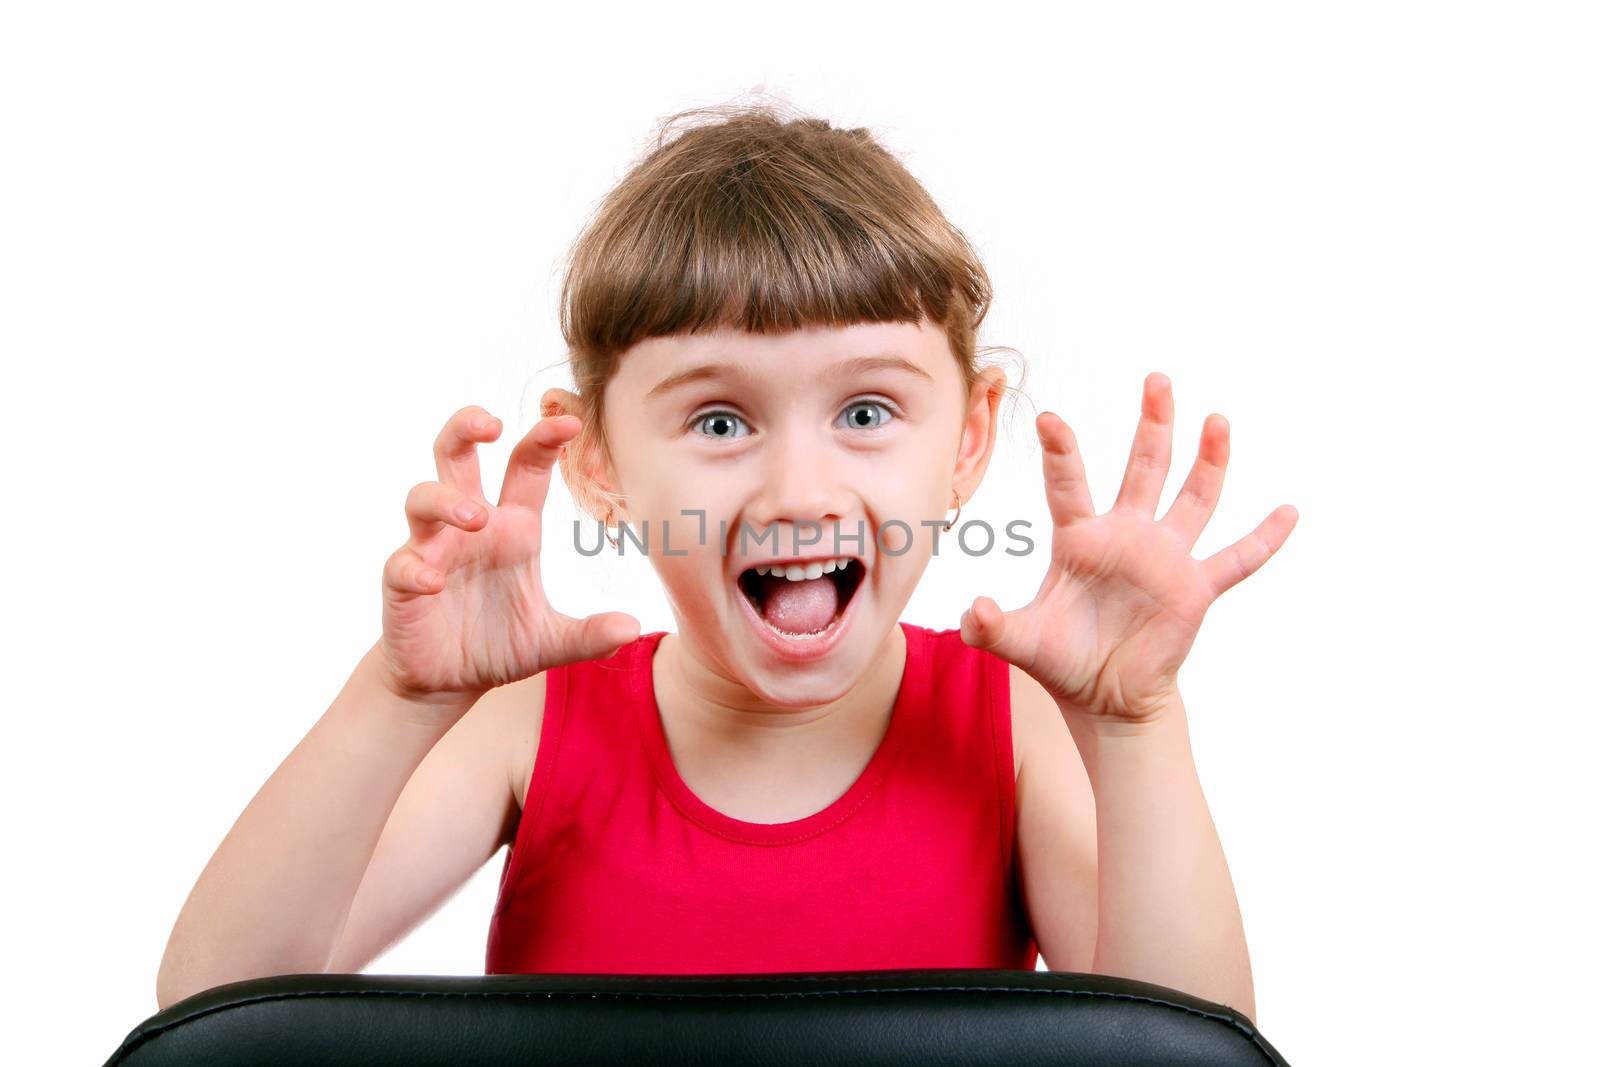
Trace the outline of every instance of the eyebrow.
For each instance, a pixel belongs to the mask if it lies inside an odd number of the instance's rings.
[[[901,356],[889,355],[872,355],[852,358],[830,365],[826,373],[848,376],[859,375],[881,370],[891,370],[914,374],[932,383],[932,377],[927,371]],[[728,378],[747,379],[748,373],[741,366],[727,364],[704,364],[674,373],[661,380],[646,395],[647,400],[674,389],[698,381]]]

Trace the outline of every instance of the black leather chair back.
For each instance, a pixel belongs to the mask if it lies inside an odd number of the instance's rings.
[[[321,1067],[613,1065],[940,1065],[1225,1067],[1286,1064],[1246,1018],[1232,1009],[1152,984],[1104,976],[1060,972],[940,969],[727,976],[568,975],[421,976],[294,974],[231,983],[196,994],[151,1017],[131,1032],[106,1066]]]

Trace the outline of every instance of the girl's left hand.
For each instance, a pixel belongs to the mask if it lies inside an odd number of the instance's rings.
[[[1289,504],[1275,509],[1253,532],[1201,562],[1189,554],[1217,505],[1229,452],[1228,423],[1214,414],[1203,425],[1198,458],[1181,492],[1161,521],[1153,518],[1170,467],[1173,412],[1169,379],[1156,372],[1145,379],[1141,416],[1119,498],[1108,513],[1096,516],[1073,431],[1054,413],[1041,413],[1036,425],[1044,451],[1043,470],[1053,527],[1051,562],[1038,594],[1027,606],[1003,613],[992,598],[979,596],[960,621],[964,642],[990,651],[1030,673],[1067,712],[1082,712],[1094,719],[1145,722],[1158,718],[1177,696],[1177,675],[1207,609],[1222,593],[1256,571],[1285,542],[1298,517]]]

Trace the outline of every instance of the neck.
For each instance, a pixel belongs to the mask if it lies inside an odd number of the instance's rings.
[[[653,676],[656,698],[664,724],[712,744],[737,746],[753,752],[793,752],[797,736],[825,744],[858,733],[875,739],[882,736],[898,694],[905,666],[906,642],[899,623],[891,626],[881,647],[869,658],[866,673],[837,700],[809,707],[778,706],[768,702],[711,660],[692,642],[670,632],[662,638],[654,657]]]

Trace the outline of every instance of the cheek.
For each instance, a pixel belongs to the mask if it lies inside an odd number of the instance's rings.
[[[919,520],[943,517],[938,505],[949,498],[952,465],[941,453],[935,452],[930,443],[928,449],[899,449],[894,456],[881,457],[860,475],[860,483],[865,487],[868,507],[883,521],[893,518],[905,521],[916,527]]]
[[[718,479],[706,477],[703,472],[674,458],[663,449],[647,445],[617,463],[630,504],[630,515],[651,519],[653,528],[664,519],[672,522],[675,544],[678,526],[692,527],[698,533],[702,511],[708,528],[707,537],[714,537],[717,519],[728,515],[728,486]]]
[[[651,555],[657,557],[662,578],[675,582],[714,582],[724,566],[724,547],[737,527],[739,514],[734,497],[703,479],[683,478],[680,472],[674,481],[660,480],[652,483],[639,501],[639,514],[649,518],[652,538]],[[663,555],[669,547],[672,555]]]
[[[680,604],[699,603],[714,599],[721,596],[720,561],[713,544],[703,547],[694,544],[694,530],[686,530],[685,544],[679,546],[678,527],[673,526],[672,556],[654,552],[651,559],[658,578],[673,600]],[[674,554],[685,549],[688,554],[681,556]]]

